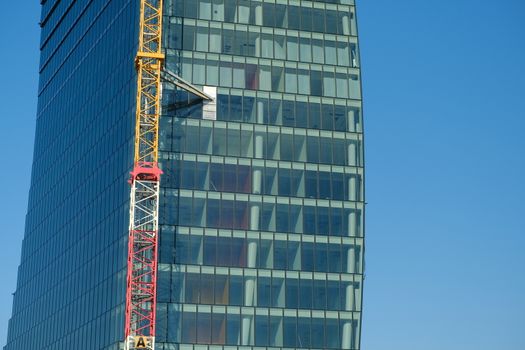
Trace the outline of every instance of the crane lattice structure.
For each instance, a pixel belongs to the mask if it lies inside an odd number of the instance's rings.
[[[158,140],[161,103],[161,71],[164,58],[161,45],[163,5],[162,0],[140,0],[140,21],[138,53],[136,57],[137,79],[136,118],[134,165],[130,180],[131,187],[130,202],[127,285],[125,328],[125,350],[142,349],[155,350],[156,295],[158,240],[158,216],[160,177],[162,172],[158,166]]]
[[[158,218],[160,179],[162,172],[158,165],[158,149],[159,119],[161,115],[162,81],[193,94],[199,99],[210,102],[215,99],[172,72],[163,68],[164,55],[161,46],[163,6],[162,0],[141,0],[140,17],[139,46],[136,58],[137,76],[136,123],[135,136],[134,165],[130,180],[131,187],[130,200],[130,225],[129,230],[125,333],[125,350],[141,349],[154,350],[155,344],[156,302],[158,239]]]

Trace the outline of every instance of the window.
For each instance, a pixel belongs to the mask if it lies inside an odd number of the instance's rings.
[[[211,341],[211,314],[209,313],[198,313],[197,316],[197,343],[204,344],[209,344]]]
[[[215,277],[214,293],[214,297],[215,303],[220,305],[224,305],[228,304],[228,297],[229,291],[228,276],[226,275],[222,275],[216,274]]]
[[[269,332],[270,340],[268,345],[271,346],[275,347],[279,347],[283,346],[283,328],[282,324],[283,322],[283,318],[281,317],[274,316],[270,316],[270,327]]]
[[[289,36],[287,39],[287,59],[290,60],[298,61],[299,59],[299,45],[298,38]]]
[[[274,14],[274,6],[273,4],[263,3],[263,26],[272,27],[276,26],[275,25]]]
[[[285,280],[284,278],[276,277],[272,277],[271,296],[272,300],[271,301],[271,306],[274,307],[285,307]]]
[[[318,243],[316,246],[315,253],[315,270],[321,272],[329,271],[328,270],[328,257],[327,244]]]
[[[242,305],[244,304],[243,295],[244,286],[243,285],[243,280],[242,276],[230,275],[232,276],[229,276],[230,281],[229,288],[229,304],[232,305]]]
[[[226,326],[226,314],[218,313],[216,312],[212,314],[211,344],[226,344],[226,336],[225,332]]]
[[[236,314],[227,314],[227,324],[226,329],[227,333],[226,342],[229,345],[238,345],[239,343],[240,327],[240,315]]]
[[[339,282],[337,281],[327,281],[327,309],[330,310],[339,310],[340,308],[340,303]]]
[[[227,22],[236,22],[237,20],[237,11],[236,0],[223,0],[224,2],[224,20]]]
[[[197,51],[204,51],[204,52],[208,51],[208,37],[209,29],[206,27],[197,27],[196,37],[195,42],[195,47]]]
[[[294,317],[284,317],[283,338],[283,343],[284,347],[296,347],[297,332],[296,323],[296,318]]]
[[[301,279],[300,281],[299,296],[299,308],[306,309],[310,309],[312,308],[313,286],[313,280],[311,279]]]
[[[327,281],[323,280],[314,279],[313,284],[313,303],[312,307],[315,309],[325,310],[326,308],[327,298],[326,291],[327,293],[326,286],[326,282]]]
[[[310,319],[301,317],[299,319],[298,317],[297,337],[298,337],[297,341],[299,346],[303,348],[310,348],[311,346],[311,340]]]
[[[313,69],[310,73],[310,86],[311,94],[315,96],[322,96],[323,94],[322,72],[318,71],[313,71]],[[328,82],[325,83],[328,85]],[[314,56],[315,58],[315,54],[314,52]]]
[[[185,343],[195,343],[197,338],[196,333],[196,313],[185,312],[183,313],[182,322],[182,342]]]
[[[249,24],[250,16],[250,2],[247,0],[239,0],[238,11],[238,19],[239,23],[242,23]]]
[[[257,287],[257,298],[258,298],[257,302],[257,306],[262,307],[270,307],[271,305],[271,278],[269,277],[260,277],[258,278]]]
[[[301,13],[301,29],[307,31],[311,31],[312,29],[312,9],[310,8],[304,7],[300,7]]]
[[[297,93],[297,70],[292,68],[285,68],[285,82],[286,92],[289,93]]]
[[[303,62],[310,62],[312,61],[311,48],[311,39],[309,38],[301,38],[299,39],[300,51],[300,60]]]
[[[255,345],[258,346],[266,346],[268,343],[269,326],[268,321],[268,316],[266,315],[261,315],[257,314],[255,318]]]
[[[323,64],[324,62],[324,49],[323,40],[317,39],[313,39],[312,42],[313,58],[313,62]]]

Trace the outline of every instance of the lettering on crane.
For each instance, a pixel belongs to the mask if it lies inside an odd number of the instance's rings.
[[[147,349],[151,348],[152,342],[152,338],[150,337],[139,336],[134,338],[134,347],[137,349]]]

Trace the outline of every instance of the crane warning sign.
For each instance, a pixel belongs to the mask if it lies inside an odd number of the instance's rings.
[[[135,349],[150,349],[152,346],[152,337],[138,336],[134,338],[134,345]]]

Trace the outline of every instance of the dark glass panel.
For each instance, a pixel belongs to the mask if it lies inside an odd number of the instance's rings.
[[[303,242],[301,248],[301,254],[302,270],[305,271],[314,271],[314,243],[307,242]]]
[[[278,241],[274,241],[274,268],[277,269],[286,269],[287,265],[287,250],[286,241],[282,241],[276,240]]]
[[[340,308],[340,300],[339,281],[329,281],[331,280],[327,281],[327,309],[330,310],[339,310]]]
[[[214,293],[214,297],[215,303],[220,305],[224,305],[228,304],[229,296],[229,289],[228,276],[226,275],[220,275],[216,274],[215,277]]]
[[[199,344],[209,344],[211,341],[211,313],[197,313],[197,337],[196,342]]]
[[[265,346],[268,344],[269,326],[269,322],[268,324],[269,319],[267,315],[256,315],[255,318],[255,345],[258,346]]]
[[[226,344],[226,314],[217,313],[213,313],[212,316],[211,340],[211,344],[215,344],[222,345]]]
[[[301,29],[307,31],[311,31],[312,29],[312,9],[307,7],[300,7],[301,13]]]
[[[209,236],[204,236],[203,255],[203,261],[205,265],[216,265],[217,263],[217,237]]]
[[[226,343],[229,345],[238,345],[239,343],[240,329],[240,316],[235,314],[227,314],[227,336]]]
[[[185,289],[185,302],[188,303],[199,303],[200,299],[200,275],[192,274],[186,274]]]
[[[213,304],[215,303],[214,298],[214,275],[212,274],[202,274],[201,276],[200,293],[200,303],[203,304]]]
[[[325,310],[327,305],[327,297],[326,282],[323,280],[318,280],[316,279],[312,282],[314,283],[313,298],[313,308],[316,309]]]
[[[297,331],[298,343],[301,348],[310,348],[311,346],[311,338],[310,319],[301,317],[299,318],[298,319],[298,326]]]
[[[342,260],[341,245],[329,244],[328,247],[329,250],[328,255],[328,271],[331,272],[335,272],[337,273],[342,272]]]
[[[283,328],[283,343],[284,347],[296,347],[297,343],[296,344],[297,337],[296,318],[294,317],[284,317]]]
[[[185,312],[183,313],[182,324],[182,342],[185,343],[195,343],[197,339],[196,324],[196,313]]]
[[[257,298],[258,298],[257,302],[257,306],[262,307],[270,307],[271,305],[271,278],[267,277],[259,277],[257,283]]]
[[[299,296],[299,308],[306,309],[311,309],[312,307],[313,289],[313,280],[309,279],[301,279],[300,281]]]
[[[231,277],[230,275],[229,294],[230,298],[229,303],[231,305],[243,305],[243,291],[244,287],[243,284],[243,278],[242,276],[238,276],[232,275]]]

